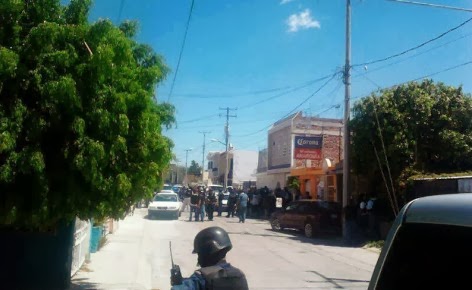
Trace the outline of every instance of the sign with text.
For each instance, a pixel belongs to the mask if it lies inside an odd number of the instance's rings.
[[[297,167],[299,167],[304,163],[305,167],[317,167],[318,162],[310,162],[311,166],[307,166],[306,162],[299,162],[305,160],[310,160],[317,161],[322,160],[322,140],[323,142],[322,136],[312,136],[308,137],[302,136],[295,136],[294,143],[294,159],[295,157]]]

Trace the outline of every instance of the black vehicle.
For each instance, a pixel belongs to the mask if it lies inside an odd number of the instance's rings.
[[[470,271],[467,266],[472,259],[472,193],[463,193],[461,194],[449,194],[423,197],[413,200],[402,208],[390,230],[374,270],[368,289],[372,290],[399,289],[468,289],[470,285]]]
[[[272,213],[270,220],[271,226],[273,230],[280,230],[288,228],[303,230],[306,237],[312,237],[319,233],[333,233],[340,234],[342,231],[342,207],[340,203],[312,200],[300,200],[291,202],[285,209]]]

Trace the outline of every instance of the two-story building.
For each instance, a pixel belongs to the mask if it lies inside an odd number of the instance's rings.
[[[258,156],[258,151],[240,150],[231,149],[228,153],[228,162],[229,166],[228,175],[228,186],[232,186],[235,188],[241,188],[245,182],[252,182],[256,181],[256,176]],[[208,164],[208,184],[217,184],[224,185],[224,177],[226,169],[226,151],[221,152],[209,152],[207,156]]]
[[[300,111],[284,119],[275,122],[268,132],[268,141],[266,153],[266,164],[258,164],[257,184],[259,188],[265,185],[273,189],[278,185],[285,186],[289,176],[297,176],[300,182],[300,190],[303,196],[307,194],[312,198],[318,198],[328,200],[339,200],[338,184],[335,172],[335,165],[340,162],[343,153],[342,144],[343,122],[339,119],[333,119],[310,117],[304,117]],[[260,158],[261,163],[265,161]]]

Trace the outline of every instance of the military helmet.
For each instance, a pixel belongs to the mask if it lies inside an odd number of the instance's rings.
[[[215,226],[213,227],[209,227],[202,230],[197,234],[194,240],[194,248],[193,253],[208,255],[216,254],[219,251],[227,249],[227,251],[232,250],[232,244],[228,234],[224,229],[220,227]]]

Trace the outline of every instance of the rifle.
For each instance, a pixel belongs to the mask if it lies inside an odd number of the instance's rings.
[[[181,271],[179,265],[175,265],[173,261],[173,258],[171,244],[171,240],[169,243],[171,262],[172,267],[171,270],[171,285],[178,285],[182,284],[182,280],[183,280],[181,273]]]

